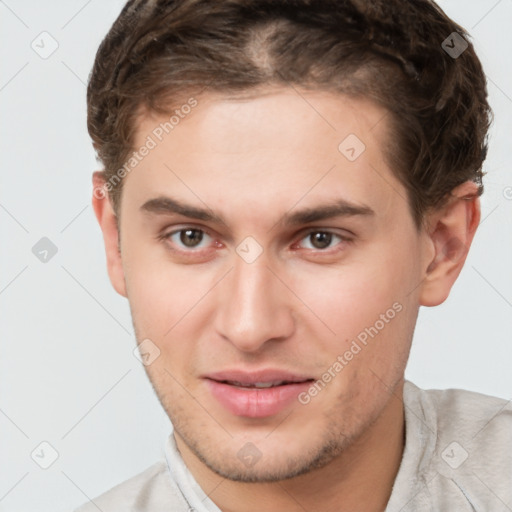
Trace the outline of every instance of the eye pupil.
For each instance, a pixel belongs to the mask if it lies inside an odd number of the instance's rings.
[[[203,235],[202,231],[195,229],[185,229],[180,232],[180,240],[185,246],[190,247],[194,247],[202,241]]]
[[[310,238],[311,236],[312,245],[316,248],[321,249],[325,248],[329,246],[332,240],[332,235],[331,233],[323,232],[314,232],[316,233],[311,233]]]

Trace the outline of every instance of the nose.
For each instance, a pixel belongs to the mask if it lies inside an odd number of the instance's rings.
[[[295,329],[293,311],[292,294],[277,276],[278,271],[269,267],[267,259],[263,257],[249,264],[241,258],[235,256],[234,268],[222,282],[219,291],[220,296],[215,318],[217,332],[240,350],[246,352],[258,352],[267,341],[287,339]]]

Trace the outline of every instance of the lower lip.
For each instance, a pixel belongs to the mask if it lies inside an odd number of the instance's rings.
[[[211,392],[220,403],[234,415],[255,418],[261,418],[274,415],[278,413],[297,400],[298,395],[310,387],[311,381],[282,385],[269,388],[243,388],[220,382],[209,379],[205,379]]]

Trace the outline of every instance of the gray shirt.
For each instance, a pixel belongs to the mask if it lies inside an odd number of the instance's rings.
[[[512,512],[512,402],[464,390],[422,390],[406,380],[404,391],[406,441],[403,456],[386,512]],[[165,446],[165,458],[138,475],[124,482],[79,508],[74,512],[143,512],[221,512],[219,508],[207,497],[186,467],[177,449],[173,435],[170,435]]]

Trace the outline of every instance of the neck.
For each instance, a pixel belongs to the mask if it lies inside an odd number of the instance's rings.
[[[224,512],[280,512],[285,509],[289,512],[302,512],[306,510],[322,510],[326,512],[341,512],[357,510],[359,512],[381,512],[385,510],[403,454],[405,433],[402,382],[396,389],[377,421],[366,430],[363,435],[341,454],[325,466],[294,478],[273,483],[241,483],[224,479],[205,466],[188,448],[179,436],[175,435],[178,448],[188,468],[200,486],[215,504]]]

